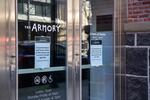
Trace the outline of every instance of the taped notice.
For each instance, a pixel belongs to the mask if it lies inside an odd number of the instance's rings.
[[[102,54],[102,42],[100,33],[91,33],[91,41],[90,56],[91,66],[102,66],[103,64],[103,62],[102,59],[103,61],[102,57],[103,59]]]
[[[37,41],[35,44],[35,68],[41,68],[42,69],[50,67],[50,41],[45,41],[41,40],[43,41]]]

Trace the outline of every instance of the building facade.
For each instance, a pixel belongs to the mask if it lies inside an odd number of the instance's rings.
[[[2,100],[150,100],[149,93],[149,77],[150,55],[150,41],[149,37],[150,25],[150,0],[0,0],[0,51],[1,49],[0,56],[0,98]]]

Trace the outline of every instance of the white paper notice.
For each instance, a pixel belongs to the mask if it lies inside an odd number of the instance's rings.
[[[91,66],[101,66],[102,64],[102,45],[91,45]]]
[[[42,69],[50,67],[50,43],[49,42],[47,43],[35,43],[35,68],[41,68]]]
[[[101,38],[99,34],[95,34],[91,35],[91,42],[90,55],[91,66],[98,66],[96,67],[101,66],[103,65],[102,52],[102,42]]]

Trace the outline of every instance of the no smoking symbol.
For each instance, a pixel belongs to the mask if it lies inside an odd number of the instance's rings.
[[[34,78],[34,82],[36,85],[40,84],[41,79],[39,78],[41,77],[37,76]]]

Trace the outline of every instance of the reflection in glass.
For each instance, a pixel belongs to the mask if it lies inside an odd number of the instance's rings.
[[[42,16],[42,6],[41,5],[37,5],[35,6],[36,14],[36,15],[41,16]]]
[[[34,1],[27,2],[26,0],[20,0],[19,5],[20,5],[19,8],[21,8],[21,5],[23,5],[25,14],[19,13],[18,16],[18,37],[19,43],[18,41],[19,51],[19,68],[23,69],[30,68],[34,68],[34,50],[35,36],[47,36],[51,37],[51,67],[58,66],[64,66],[66,61],[66,29],[65,16],[66,14],[61,12],[65,12],[65,2],[61,0],[62,1],[54,1],[49,3],[45,3]],[[18,8],[19,12],[21,12],[21,9],[19,9]],[[56,26],[58,27],[53,27]],[[53,3],[53,7],[52,5]],[[56,5],[57,3],[57,7]],[[29,10],[29,14],[28,12]]]
[[[82,52],[81,50],[82,56],[82,100],[113,100],[113,91],[114,83],[113,85],[114,80],[113,76],[114,72],[113,73],[114,64],[113,66],[114,61],[113,48],[113,32],[112,28],[113,24],[112,22],[113,8],[113,0],[99,0],[101,1],[95,0],[83,0],[82,9]],[[92,45],[90,41],[91,41],[91,36],[94,34],[100,34],[101,38],[100,38],[102,42],[102,65],[95,66],[91,66],[91,63],[95,61],[91,60],[90,55],[92,55],[95,53],[90,52]],[[100,56],[98,54],[94,56]]]
[[[18,0],[18,70],[18,100],[66,100],[66,74],[65,70],[66,62],[66,0]],[[45,64],[44,61],[49,61],[46,66],[48,66],[48,68],[43,67],[42,69],[39,64],[37,69],[35,65],[40,62]],[[41,38],[39,39],[35,38],[37,37]],[[39,59],[35,60],[35,57]],[[50,40],[45,40],[48,39]]]

